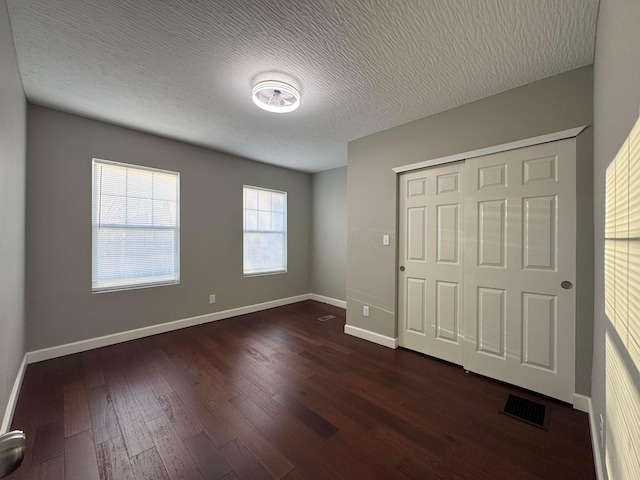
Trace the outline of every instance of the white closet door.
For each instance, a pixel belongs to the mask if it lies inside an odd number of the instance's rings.
[[[461,354],[462,290],[462,223],[463,219],[462,188],[462,164],[453,164],[404,174],[400,178],[400,198],[399,293],[399,342],[401,346],[458,364],[462,364]]]
[[[575,140],[569,139],[466,160],[464,194],[466,199],[464,276],[465,288],[465,338],[463,350],[464,365],[466,369],[569,402],[573,401],[575,369],[575,289],[570,287],[575,283],[576,207],[575,182]]]

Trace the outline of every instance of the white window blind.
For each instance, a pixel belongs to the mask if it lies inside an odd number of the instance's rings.
[[[93,164],[92,235],[92,291],[101,291],[175,283],[179,283],[179,173],[160,170],[95,159]]]
[[[287,193],[283,192],[248,186],[244,186],[243,219],[244,230],[243,239],[243,270],[245,275],[287,272]]]
[[[638,121],[607,169],[606,176],[605,268],[605,311],[609,321],[606,331],[606,465],[610,480],[640,478],[640,229],[640,119]]]

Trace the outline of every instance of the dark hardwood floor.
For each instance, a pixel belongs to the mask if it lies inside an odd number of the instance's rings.
[[[26,431],[28,447],[24,464],[10,479],[268,479],[595,479],[587,415],[557,401],[542,399],[553,407],[548,432],[499,414],[508,393],[519,389],[466,372],[461,368],[402,349],[392,350],[343,334],[345,310],[309,301],[168,333],[30,365],[27,369],[12,427]],[[329,313],[337,317],[322,323],[316,318]]]

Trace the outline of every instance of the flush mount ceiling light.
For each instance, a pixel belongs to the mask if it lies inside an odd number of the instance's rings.
[[[260,108],[270,112],[279,113],[284,113],[291,112],[298,108],[300,103],[300,94],[296,88],[286,83],[278,81],[269,80],[257,83],[253,88],[252,93],[253,102]]]

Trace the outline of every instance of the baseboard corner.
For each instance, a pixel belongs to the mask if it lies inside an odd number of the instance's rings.
[[[589,421],[593,454],[597,480],[604,480],[606,479],[603,462],[602,462],[600,442],[598,421],[595,414],[592,401],[590,397],[585,396],[588,406],[587,412],[589,416]]]
[[[341,300],[321,295],[317,294],[309,293],[309,299],[341,308],[346,310],[346,301]]]
[[[344,332],[349,335],[375,343],[389,348],[396,349],[398,346],[398,339],[386,336],[357,327],[347,324],[344,328]]]
[[[20,365],[9,397],[0,429],[0,435],[9,431],[17,403],[27,365],[27,354],[25,353]]]
[[[589,413],[590,403],[590,397],[578,393],[574,393],[573,398],[573,403],[572,401],[573,408],[577,410],[585,413]]]

